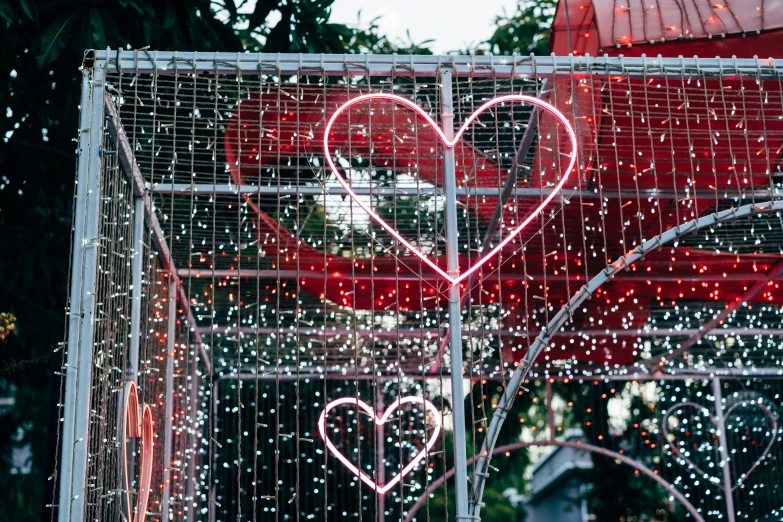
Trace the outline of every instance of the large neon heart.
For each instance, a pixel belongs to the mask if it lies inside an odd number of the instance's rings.
[[[436,443],[442,426],[440,413],[431,402],[419,397],[411,396],[398,399],[388,407],[382,416],[378,417],[372,407],[357,398],[347,397],[338,399],[327,404],[320,416],[318,423],[319,432],[328,449],[340,462],[361,479],[364,483],[383,495],[390,490],[421,461]],[[339,406],[348,404],[355,405],[374,419],[376,425],[384,425],[389,418],[392,412],[397,410],[401,405],[415,403],[421,404],[428,410],[433,413],[433,418],[435,422],[435,427],[431,436],[427,440],[425,447],[396,475],[384,485],[380,486],[367,474],[352,464],[334,445],[328,437],[325,430],[326,417],[331,410]]]
[[[566,182],[576,163],[578,142],[574,131],[566,117],[555,107],[535,97],[524,95],[505,95],[487,101],[469,116],[458,130],[452,139],[448,139],[436,122],[420,107],[406,98],[396,95],[380,93],[371,93],[356,97],[341,105],[328,121],[325,128],[323,145],[326,163],[339,182],[353,200],[375,221],[404,246],[453,286],[469,277],[517,236],[551,201],[559,192]],[[569,163],[561,179],[552,191],[530,215],[526,218],[503,240],[464,272],[452,275],[442,269],[403,237],[380,216],[369,208],[358,198],[333,161],[329,143],[332,127],[338,116],[353,106],[369,100],[382,100],[395,102],[412,110],[432,127],[446,148],[453,148],[472,123],[487,109],[504,103],[519,102],[527,103],[539,108],[555,117],[564,127],[570,138],[572,150]]]
[[[130,522],[144,522],[146,517],[150,488],[153,463],[153,442],[154,436],[151,406],[143,404],[141,419],[139,415],[139,404],[137,387],[133,381],[127,385],[125,400],[125,410],[123,432],[123,457],[126,503],[128,511],[126,520]],[[141,466],[139,474],[139,488],[135,511],[134,513],[132,507],[130,483],[128,468],[129,455],[127,449],[127,440],[129,438],[141,438],[142,443]]]
[[[672,449],[672,453],[703,476],[710,478],[710,475],[701,470],[697,465],[679,451],[677,447],[669,442],[669,433],[667,427],[667,422],[672,413],[677,410],[689,408],[700,410],[702,414],[708,417],[717,429],[718,424],[717,421],[708,409],[703,406],[693,402],[687,401],[675,405],[666,410],[663,415],[661,423],[663,436]],[[745,480],[761,463],[771,450],[774,444],[778,426],[774,414],[765,406],[759,402],[745,403],[737,402],[730,406],[725,412],[725,417],[728,417],[733,410],[742,405],[751,405],[761,410],[766,417],[770,419],[772,425],[771,436],[762,454],[754,462],[749,469],[741,474],[737,481],[732,487],[733,490],[742,485]]]

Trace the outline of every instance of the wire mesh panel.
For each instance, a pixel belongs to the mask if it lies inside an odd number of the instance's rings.
[[[355,520],[454,519],[454,489],[430,489],[455,466],[456,433],[465,434],[474,484],[470,510],[479,509],[485,481],[507,480],[528,493],[537,445],[550,447],[577,428],[587,444],[635,461],[655,477],[647,484],[670,519],[765,519],[781,510],[774,460],[778,458],[778,385],[781,243],[779,146],[783,141],[783,85],[775,62],[458,57],[368,57],[360,63],[333,56],[202,55],[141,52],[98,53],[107,75],[101,87],[113,139],[101,169],[104,197],[97,307],[107,318],[96,331],[93,398],[113,423],[90,422],[91,448],[88,474],[97,481],[88,519],[125,514],[145,495],[107,495],[107,491],[151,492],[143,511],[159,520]],[[126,474],[118,460],[123,375],[99,357],[136,364],[141,403],[149,404],[155,432],[149,487],[141,451]],[[134,218],[144,217],[139,331],[131,325]],[[622,428],[612,432],[609,413],[598,419],[583,411],[607,411],[606,401],[621,396],[628,405]],[[496,441],[530,451],[497,467],[488,466]],[[449,333],[459,328],[464,365],[453,366]],[[456,205],[456,238],[447,232],[449,205]],[[536,380],[529,391],[518,386],[528,370]],[[452,393],[461,374],[468,388],[464,397]],[[722,403],[709,380],[721,373]],[[728,468],[715,438],[731,451]],[[600,513],[600,495],[594,494],[589,509]],[[138,362],[127,347],[137,336]],[[447,196],[452,163],[455,196]],[[451,247],[459,257],[449,266]]]

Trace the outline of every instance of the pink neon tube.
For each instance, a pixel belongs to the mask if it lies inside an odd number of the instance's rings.
[[[140,522],[145,521],[150,490],[153,462],[153,447],[154,433],[151,407],[145,404],[142,409],[142,416],[139,420],[139,405],[137,388],[135,382],[130,382],[126,391],[123,437],[123,457],[126,503],[129,512],[127,517],[127,521]],[[135,512],[133,512],[130,490],[130,481],[128,467],[127,440],[129,438],[141,438],[142,445],[141,466],[139,476],[139,489]]]
[[[386,409],[382,416],[377,416],[374,409],[363,401],[350,397],[341,398],[328,403],[320,416],[318,423],[319,434],[324,441],[328,450],[347,468],[361,479],[360,480],[373,489],[382,496],[390,490],[422,460],[435,444],[442,427],[441,415],[432,403],[421,397],[409,396],[403,398],[399,398]],[[391,414],[401,406],[409,403],[422,404],[432,415],[435,425],[432,435],[427,438],[426,446],[396,475],[387,483],[381,486],[377,484],[370,476],[355,466],[338,450],[327,436],[325,428],[326,416],[333,409],[342,405],[355,405],[374,419],[376,425],[382,425],[388,420]]]
[[[380,93],[372,93],[359,96],[344,103],[329,119],[325,129],[323,146],[326,163],[339,182],[353,200],[375,221],[404,246],[453,286],[469,277],[517,236],[551,201],[560,191],[568,179],[576,163],[578,146],[577,137],[569,121],[556,107],[535,97],[524,95],[505,95],[487,101],[471,114],[458,130],[452,140],[447,139],[439,125],[418,105],[406,98],[397,95]],[[509,235],[466,270],[455,277],[451,276],[405,239],[380,216],[363,203],[354,192],[333,161],[329,142],[331,129],[337,117],[350,108],[370,100],[382,100],[394,102],[409,108],[432,127],[445,147],[453,148],[471,124],[487,109],[503,103],[520,102],[535,106],[554,116],[567,132],[571,143],[572,150],[569,163],[561,179],[554,189]]]

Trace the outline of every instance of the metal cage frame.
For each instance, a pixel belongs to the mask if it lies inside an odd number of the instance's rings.
[[[176,316],[176,302],[189,303],[181,278],[192,273],[188,268],[176,266],[151,201],[151,195],[203,191],[232,194],[263,189],[233,186],[149,185],[138,165],[114,104],[103,83],[108,71],[167,75],[178,69],[189,73],[264,74],[309,74],[366,76],[411,75],[438,76],[445,100],[451,100],[452,76],[464,75],[513,78],[579,74],[590,70],[610,75],[680,76],[689,73],[726,73],[776,79],[783,75],[783,60],[768,59],[676,58],[647,57],[637,58],[581,57],[334,55],[133,51],[105,49],[86,53],[83,69],[76,200],[74,218],[73,267],[70,283],[70,306],[62,430],[62,449],[59,477],[59,521],[66,522],[84,521],[84,502],[87,485],[87,443],[90,427],[90,384],[95,303],[96,247],[99,237],[97,220],[102,159],[108,154],[116,154],[123,172],[132,186],[135,206],[134,251],[141,252],[144,229],[150,232],[170,282],[169,317]],[[602,285],[648,253],[681,236],[715,224],[755,214],[783,212],[783,200],[776,188],[758,189],[756,196],[762,202],[704,216],[657,236],[612,262],[605,270],[579,289],[549,322],[511,377],[487,431],[470,490],[465,447],[465,412],[461,401],[453,401],[457,521],[479,520],[484,485],[489,476],[489,463],[501,425],[530,369],[552,335],[566,323],[570,313]],[[444,151],[447,240],[449,269],[457,268],[456,196],[454,152]],[[190,307],[186,305],[187,342],[193,352],[190,389],[195,403],[196,381],[213,371],[200,335],[208,333],[198,327]],[[783,370],[768,369],[697,371],[685,370],[655,375],[657,379],[711,378],[715,383],[736,375],[783,378]],[[462,368],[462,332],[459,289],[453,286],[449,294],[450,348],[452,367]],[[138,360],[140,315],[141,255],[135,255],[132,266],[133,288],[130,346],[131,358]],[[769,281],[783,275],[783,263],[779,264],[737,301],[748,300]],[[448,137],[454,132],[451,102],[446,101],[442,108],[442,128]],[[170,469],[165,468],[162,513],[169,512]],[[452,394],[463,397],[463,380],[460,372],[451,372]],[[719,317],[702,328],[687,332],[693,341],[711,332]],[[654,373],[600,376],[604,379],[649,379]],[[101,140],[106,130],[114,138],[116,151],[103,150]],[[168,343],[171,351],[176,338],[174,323],[170,321]],[[729,521],[734,522],[731,490],[727,495]],[[169,398],[173,384],[169,360],[166,383]],[[164,448],[170,453],[170,425],[165,428]],[[188,484],[187,502],[193,503],[192,484]],[[723,445],[725,479],[729,460]],[[515,195],[523,198],[527,189],[519,188]],[[715,406],[721,419],[719,398]],[[622,197],[620,191],[609,197]]]

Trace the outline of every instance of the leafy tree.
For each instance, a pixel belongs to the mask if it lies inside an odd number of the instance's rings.
[[[519,0],[515,11],[510,15],[505,13],[501,16],[497,17],[495,23],[496,28],[492,36],[480,46],[477,52],[490,52],[496,54],[528,54],[532,53],[540,55],[549,53],[549,36],[556,5],[556,0]]]

